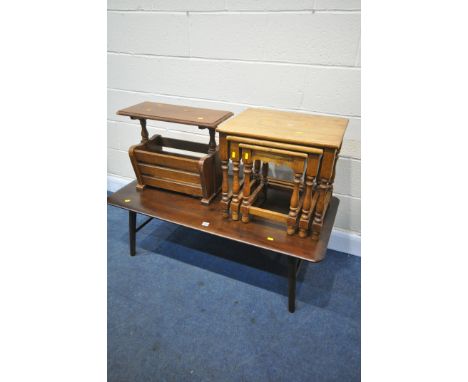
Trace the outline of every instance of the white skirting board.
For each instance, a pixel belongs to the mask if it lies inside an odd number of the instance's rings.
[[[108,175],[107,178],[107,191],[114,192],[118,190],[129,183],[133,181],[135,179],[126,178],[112,175]]]
[[[338,229],[333,229],[329,243],[328,248],[334,250],[346,253],[353,255],[360,256],[361,254],[361,236],[351,232],[345,231]],[[133,179],[120,177],[116,176],[108,175],[107,180],[107,191],[114,192],[134,180]]]

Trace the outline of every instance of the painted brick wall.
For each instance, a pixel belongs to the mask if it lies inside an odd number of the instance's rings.
[[[115,114],[118,109],[147,100],[201,107],[224,109],[238,113],[250,106],[348,117],[350,121],[337,170],[335,193],[342,200],[335,227],[345,231],[360,232],[360,0],[354,0],[120,0],[108,0],[108,174],[125,178],[135,178],[127,153],[128,147],[140,140],[138,124]],[[207,133],[187,126],[148,121],[149,133],[203,142],[207,142]]]

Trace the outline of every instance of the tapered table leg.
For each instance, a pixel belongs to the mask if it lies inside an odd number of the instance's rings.
[[[292,256],[288,256],[288,308],[290,313],[295,313],[296,288],[296,283],[297,267],[298,259]]]
[[[129,235],[130,255],[135,257],[136,249],[136,212],[132,211],[129,211]]]

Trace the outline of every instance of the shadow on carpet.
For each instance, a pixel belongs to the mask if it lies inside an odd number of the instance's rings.
[[[360,381],[360,258],[328,249],[326,260],[317,264],[304,262],[298,277],[296,313],[290,314],[287,309],[286,257],[264,250],[259,250],[246,245],[156,220],[149,223],[137,235],[137,255],[133,258],[128,255],[128,212],[108,205],[108,381],[353,381]],[[139,223],[146,218],[138,215]]]

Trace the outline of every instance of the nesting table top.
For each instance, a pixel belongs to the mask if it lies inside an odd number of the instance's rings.
[[[261,109],[249,108],[235,117],[221,124],[217,129],[218,132],[228,135],[234,135],[310,146],[314,146],[337,149],[341,147],[342,142],[345,131],[348,124],[348,119],[342,118],[291,112],[276,111]]]
[[[177,123],[200,126],[208,128],[216,128],[216,126],[233,115],[233,113],[228,111],[208,109],[190,107],[152,102],[144,102],[118,111],[117,114],[131,117]]]

